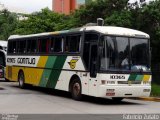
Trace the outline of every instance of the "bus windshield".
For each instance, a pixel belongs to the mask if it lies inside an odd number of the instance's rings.
[[[102,36],[100,42],[100,50],[101,54],[100,61],[100,70],[104,71],[105,70],[119,70],[124,71],[128,70],[137,71],[149,71],[149,41],[148,39],[136,38],[119,37],[113,36]]]

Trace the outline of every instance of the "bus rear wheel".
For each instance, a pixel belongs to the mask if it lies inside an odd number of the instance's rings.
[[[20,71],[18,77],[19,87],[23,89],[25,86],[25,79],[24,74],[21,70],[21,73]]]
[[[79,79],[74,79],[71,84],[71,94],[73,99],[76,100],[81,100],[82,96],[81,89],[81,83]]]

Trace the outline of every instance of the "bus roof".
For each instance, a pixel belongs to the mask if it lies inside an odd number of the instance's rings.
[[[11,39],[26,38],[34,37],[43,36],[52,35],[56,35],[66,33],[78,32],[83,31],[96,31],[103,34],[110,35],[125,36],[136,37],[149,38],[149,35],[141,31],[136,30],[127,28],[120,27],[110,26],[84,26],[84,27],[73,29],[60,31],[52,32],[41,33],[37,34],[23,35],[12,35],[8,38]]]
[[[149,35],[141,31],[136,30],[122,27],[107,26],[93,26],[95,27],[91,26],[90,27],[86,27],[86,31],[89,31],[94,30],[107,35],[111,35],[124,36],[136,37],[140,37],[149,38]]]

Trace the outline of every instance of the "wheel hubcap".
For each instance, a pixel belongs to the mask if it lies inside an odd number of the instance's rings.
[[[23,75],[20,75],[19,82],[20,82],[20,86],[23,86]]]
[[[74,95],[76,95],[77,96],[80,92],[80,87],[79,83],[75,83],[73,87],[73,91]]]

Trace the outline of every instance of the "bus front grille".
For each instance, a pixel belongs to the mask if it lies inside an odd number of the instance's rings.
[[[141,84],[141,81],[118,81],[118,84]]]

